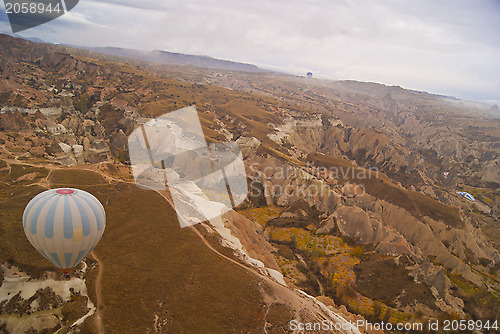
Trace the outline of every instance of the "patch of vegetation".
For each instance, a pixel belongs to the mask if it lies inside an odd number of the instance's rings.
[[[16,107],[25,108],[29,107],[28,106],[28,101],[24,96],[20,94],[16,94],[14,100],[12,101],[12,105]]]
[[[278,216],[284,208],[277,207],[272,205],[270,206],[251,208],[244,208],[246,209],[241,208],[237,211],[247,218],[263,226],[265,226],[268,221]]]
[[[318,278],[301,263],[299,263],[298,268],[306,278],[305,280],[298,282],[298,284],[297,285],[307,293],[314,296],[317,296],[321,294],[320,288],[318,282]]]
[[[348,251],[347,246],[340,238],[330,235],[316,235],[310,231],[299,228],[291,227],[293,228],[279,228],[272,226],[266,228],[266,230],[269,235],[269,240],[279,243],[287,245],[295,250],[300,250],[308,252],[314,252],[316,256],[327,254],[331,254],[344,251]]]
[[[483,287],[479,287],[463,278],[460,274],[453,274],[446,270],[447,275],[450,279],[453,285],[457,287],[457,291],[456,293],[458,297],[463,299],[465,304],[464,311],[471,315],[475,320],[480,319],[484,321],[488,320],[493,320],[498,318],[498,310],[500,310],[500,299]]]
[[[84,94],[76,98],[75,97],[74,108],[82,113],[86,113],[99,99],[99,96],[95,95],[88,96]]]
[[[402,166],[402,168],[397,172],[389,170],[385,173],[393,180],[399,182],[407,189],[413,186],[417,189],[425,184],[425,182],[417,170],[413,170],[410,172],[406,172],[406,166]]]
[[[442,164],[443,158],[439,156],[439,154],[432,148],[423,148],[419,150],[419,152],[425,160],[425,161],[430,163],[434,165],[435,166],[442,168]]]
[[[30,314],[32,309],[31,304],[36,300],[38,305],[37,310],[40,311],[55,309],[63,305],[64,300],[51,289],[47,287],[36,291],[35,294],[26,300],[21,297],[21,292],[11,298],[10,300],[0,303],[0,308],[1,314],[15,314],[20,316]]]
[[[295,260],[295,256],[293,251],[291,247],[290,247],[285,244],[276,244],[277,252],[277,253],[283,257],[288,260],[293,261]]]
[[[247,182],[249,191],[247,199],[240,205],[240,209],[266,207],[267,203],[266,199],[264,195],[264,185],[256,180],[252,180],[251,178],[247,178]]]

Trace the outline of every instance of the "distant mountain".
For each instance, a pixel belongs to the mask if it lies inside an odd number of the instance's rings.
[[[51,44],[51,43],[36,37],[25,37],[15,33],[2,33],[12,37],[21,39],[32,42],[36,43],[47,44]]]
[[[73,48],[87,50],[93,52],[120,57],[125,57],[150,62],[162,64],[179,64],[211,69],[226,70],[257,73],[258,72],[269,72],[251,64],[242,63],[215,58],[207,56],[193,55],[163,51],[159,50],[147,51],[114,47],[87,47],[83,46],[66,44],[66,46]],[[35,37],[26,37],[16,34],[5,33],[8,35],[17,38],[36,43],[47,44],[54,44]]]
[[[25,38],[21,37],[22,38],[28,41],[36,43],[46,44],[50,44],[50,43],[43,40],[39,38],[35,37],[29,37]],[[20,37],[19,35],[14,35],[14,37]]]
[[[149,51],[112,47],[87,47],[72,45],[67,45],[71,47],[114,56],[131,58],[139,60],[163,64],[180,64],[193,66],[212,69],[227,70],[247,72],[263,72],[266,71],[252,64],[241,63],[204,56],[182,54],[158,50]]]

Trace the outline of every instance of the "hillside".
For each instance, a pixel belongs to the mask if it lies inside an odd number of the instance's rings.
[[[87,47],[68,45],[73,48],[88,50],[95,53],[100,53],[113,56],[130,58],[154,63],[165,64],[179,64],[196,67],[211,69],[225,70],[247,72],[266,72],[254,65],[224,60],[206,56],[190,55],[157,50],[149,51],[145,51],[112,47]]]
[[[497,119],[451,106],[439,97],[382,85],[345,82],[327,82],[268,73],[249,73],[141,63],[128,64],[58,46],[37,44],[0,35],[0,262],[2,269],[0,292],[0,327],[9,333],[15,328],[91,332],[104,328],[106,332],[262,333],[289,333],[289,320],[344,322],[359,316],[374,322],[424,322],[436,319],[495,319],[500,302],[498,211],[500,199],[496,166],[499,156]],[[150,119],[189,105],[196,105],[207,142],[236,141],[243,153],[250,190],[249,199],[216,222],[205,222],[192,229],[180,229],[168,193],[141,190],[132,182],[126,138],[136,127]],[[71,276],[71,293],[59,287],[63,278],[26,242],[20,221],[22,210],[29,199],[46,188],[78,186],[94,194],[104,204],[109,221],[101,243]],[[460,188],[471,192],[478,200],[475,204],[455,194]]]

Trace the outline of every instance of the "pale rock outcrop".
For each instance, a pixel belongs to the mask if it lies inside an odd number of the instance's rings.
[[[107,141],[101,140],[94,140],[96,141],[92,141],[90,145],[90,150],[95,153],[100,153],[109,152],[109,147],[106,142]]]
[[[82,156],[84,151],[84,147],[81,145],[80,145],[76,144],[78,145],[73,145],[72,149],[74,154],[77,158]]]
[[[61,149],[62,149],[64,153],[69,154],[73,153],[72,152],[72,147],[69,145],[65,143],[60,142],[59,145]]]
[[[45,129],[51,133],[53,135],[58,135],[65,134],[68,132],[66,128],[61,124],[57,124],[51,121],[47,121]]]
[[[261,143],[257,138],[253,137],[242,137],[244,136],[240,137],[236,140],[237,145],[240,147],[243,157],[245,157],[249,155],[254,152],[259,147]]]
[[[374,231],[373,227],[370,222],[370,219],[367,215],[362,209],[355,207],[349,207],[341,206],[334,215],[338,218],[338,226],[343,235],[347,235],[355,240],[360,243],[367,243],[373,240]]]

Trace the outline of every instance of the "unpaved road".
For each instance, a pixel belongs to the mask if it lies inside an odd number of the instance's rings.
[[[283,303],[289,306],[293,309],[295,319],[299,319],[302,315],[300,312],[304,310],[316,310],[317,314],[322,314],[323,319],[332,319],[321,308],[317,306],[317,301],[313,298],[306,298],[289,287],[282,285],[268,276],[264,275],[253,268],[245,265],[223,254],[216,250],[194,226],[188,227],[197,235],[208,248],[222,258],[235,264],[247,271],[257,276],[268,284],[268,285],[274,292],[275,296],[266,296],[265,291],[263,294],[266,303],[269,305],[275,302]],[[172,199],[163,191],[157,191],[169,204],[173,206]],[[347,334],[347,332],[361,334],[358,330],[353,328],[351,331],[341,331]],[[337,315],[337,320],[341,318],[343,322],[348,322],[341,316]],[[263,329],[264,333],[268,333],[265,327]]]
[[[328,319],[328,316],[318,308],[316,304],[312,299],[301,296],[288,287],[284,286],[267,276],[262,274],[255,269],[245,265],[221,253],[214,248],[195,227],[190,226],[191,230],[197,235],[208,248],[219,256],[237,265],[247,271],[257,276],[268,284],[275,292],[279,297],[280,301],[292,306],[295,311],[295,317],[300,317],[299,310],[310,309],[316,309],[318,313],[323,314],[324,319]],[[94,318],[94,324],[96,328],[96,333],[103,334],[104,330],[103,321],[100,310],[103,304],[102,299],[102,277],[104,269],[104,265],[93,251],[91,254],[94,259],[95,259],[98,265],[98,274],[96,278],[95,288],[96,294],[96,310]],[[81,168],[83,170],[89,170],[97,173],[105,177],[109,184],[113,182],[134,183],[122,179],[116,178],[100,170]],[[48,188],[51,186],[49,178],[54,169],[60,169],[56,166],[52,166],[49,164],[43,166],[34,164],[32,166],[44,167],[50,170],[49,175],[39,184]],[[157,191],[166,201],[169,205],[173,206],[172,200],[169,195],[168,191]],[[18,161],[14,162],[25,165],[32,165],[28,163]],[[274,298],[267,303],[272,303],[278,300]]]

